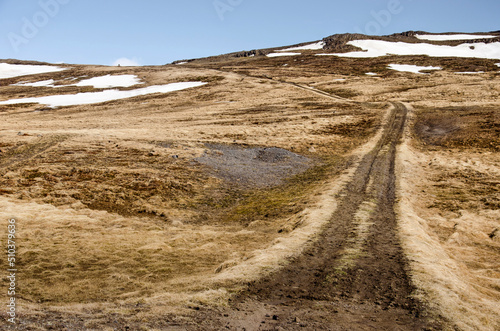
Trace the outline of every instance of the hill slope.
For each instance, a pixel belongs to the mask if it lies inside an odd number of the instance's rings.
[[[471,34],[456,33],[436,34],[414,31],[379,37],[345,34],[296,45],[228,54],[149,67],[108,67],[1,60],[0,69],[0,243],[7,246],[8,221],[15,218],[18,230],[16,250],[18,325],[9,325],[7,312],[0,312],[7,329],[169,329],[218,330],[222,328],[268,330],[367,328],[444,328],[494,330],[499,329],[499,213],[500,135],[499,32]],[[7,259],[0,259],[0,268],[7,270]],[[2,288],[11,285],[3,278]]]

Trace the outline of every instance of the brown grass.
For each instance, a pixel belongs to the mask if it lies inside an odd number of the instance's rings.
[[[123,304],[146,302],[153,308],[165,304],[177,307],[191,300],[212,302],[229,293],[212,284],[210,279],[230,267],[249,259],[301,225],[295,218],[317,202],[316,194],[326,181],[338,175],[349,165],[346,154],[365,143],[376,131],[384,109],[364,105],[351,105],[321,98],[288,85],[209,70],[166,68],[125,69],[93,67],[80,68],[41,79],[62,79],[75,75],[97,76],[110,73],[135,73],[152,85],[187,80],[201,80],[209,82],[207,86],[193,90],[117,101],[96,105],[67,107],[35,113],[39,105],[9,107],[1,125],[0,146],[0,216],[2,224],[10,217],[16,217],[19,227],[19,297],[28,315],[44,308],[82,313],[91,305],[102,304],[106,312],[120,310]],[[210,169],[194,161],[206,151],[205,143],[280,147],[313,158],[315,166],[277,186],[266,189],[250,189],[216,178]],[[2,96],[10,99],[25,93],[27,97],[47,94],[48,90],[22,88],[22,92],[7,86],[2,88]],[[350,121],[361,122],[368,116],[373,120],[360,127],[348,126],[340,133],[320,133],[321,128]],[[6,225],[0,231],[2,245]],[[97,316],[90,325],[100,325]],[[316,229],[303,238],[314,235]],[[6,267],[3,258],[0,267]]]
[[[6,86],[13,83],[51,79],[67,82],[74,77],[114,74],[137,74],[148,86],[188,80],[202,80],[210,83],[196,89],[109,102],[104,104],[47,109],[38,104],[0,106],[0,245],[5,245],[6,219],[16,216],[19,226],[19,296],[24,316],[40,320],[54,316],[84,316],[88,328],[103,328],[109,315],[138,322],[159,319],[167,312],[201,304],[222,304],[241,284],[279,266],[283,258],[300,252],[305,242],[314,237],[335,207],[335,191],[341,171],[351,166],[349,154],[374,137],[389,101],[406,101],[416,106],[417,116],[400,154],[400,202],[401,236],[411,263],[413,278],[421,297],[457,329],[498,329],[499,278],[498,213],[500,165],[498,159],[498,69],[492,60],[417,57],[385,57],[374,59],[344,59],[310,55],[295,58],[244,58],[194,61],[182,66],[126,68],[73,65],[71,70],[50,74],[2,80],[1,99],[81,92],[81,88],[50,89]],[[193,161],[206,151],[206,143],[278,147],[313,158],[316,166],[269,189],[248,189],[218,178],[212,170]],[[425,76],[387,70],[390,63],[442,66],[445,70]],[[359,101],[351,104],[298,88],[284,82],[310,86]],[[479,75],[454,75],[454,71],[487,71]],[[365,72],[377,72],[379,77],[367,77]],[[0,259],[0,268],[5,269],[5,259]]]
[[[425,144],[448,148],[457,148],[462,150],[473,149],[481,149],[496,152],[500,151],[500,109],[496,108],[483,108],[476,106],[472,107],[424,108],[419,110],[418,120],[415,124],[415,131],[421,142]]]
[[[463,117],[449,119],[448,110],[430,113],[426,111],[416,113],[414,121],[414,133],[417,139],[411,143],[409,130],[405,143],[400,149],[400,155],[398,163],[400,180],[399,192],[399,208],[402,240],[412,265],[413,280],[420,290],[419,297],[435,308],[435,313],[445,318],[450,329],[471,330],[496,330],[500,325],[500,318],[497,307],[500,298],[498,264],[500,248],[495,230],[500,227],[498,176],[500,172],[497,154],[493,153],[489,143],[477,145],[477,139],[471,144],[467,134],[479,137],[484,143],[489,135],[474,130],[488,120],[492,110],[475,107],[473,116],[468,110]],[[450,151],[448,142],[452,142],[454,149]]]

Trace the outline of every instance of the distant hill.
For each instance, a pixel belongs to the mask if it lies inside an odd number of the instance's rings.
[[[376,40],[390,42],[418,43],[435,45],[456,46],[466,43],[468,44],[479,43],[489,44],[494,43],[500,43],[500,31],[484,33],[457,33],[453,32],[441,33],[431,33],[423,31],[409,31],[385,36],[371,36],[360,34],[351,34],[351,33],[331,35],[320,40],[305,42],[293,45],[270,48],[249,50],[196,59],[180,60],[172,63],[177,64],[196,61],[211,61],[226,60],[234,58],[263,57],[276,52],[282,52],[288,49],[298,48],[322,42],[324,46],[320,49],[305,49],[301,50],[304,54],[337,53],[345,53],[361,50],[349,43],[358,40]],[[418,37],[426,36],[430,39],[422,39]]]

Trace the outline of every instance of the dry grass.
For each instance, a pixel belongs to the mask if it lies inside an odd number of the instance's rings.
[[[136,74],[149,86],[196,79],[210,83],[200,88],[85,106],[64,107],[54,110],[36,104],[0,106],[0,244],[4,245],[7,218],[17,217],[19,226],[19,254],[21,314],[29,318],[60,315],[86,319],[86,328],[99,328],[112,318],[140,321],[158,320],[166,314],[202,304],[221,304],[244,283],[279,267],[284,258],[298,253],[320,230],[336,207],[335,194],[353,172],[352,152],[367,153],[386,111],[388,101],[406,101],[416,106],[418,114],[399,158],[401,235],[412,266],[413,277],[423,299],[459,329],[498,329],[499,282],[498,185],[500,166],[498,155],[498,69],[491,60],[435,59],[424,57],[388,57],[376,59],[341,59],[309,55],[298,58],[262,58],[195,61],[183,66],[131,68],[80,66],[57,73],[3,80],[0,89],[2,99],[84,91],[76,86],[56,89],[5,86],[23,81],[54,79],[67,82],[74,77],[114,74]],[[207,144],[223,144],[243,147],[279,147],[308,157],[316,165],[272,188],[250,188],[222,180],[211,169],[194,161],[206,152]],[[445,70],[427,75],[399,73],[386,69],[390,63],[442,66]],[[313,87],[359,101],[353,104],[292,86],[284,81]],[[478,75],[454,75],[454,71],[488,71]],[[365,72],[378,72],[380,77],[367,77]],[[34,323],[31,328],[43,330],[44,326]],[[5,259],[0,259],[0,268],[5,269]]]
[[[458,148],[452,151],[437,144],[429,145],[422,143],[422,123],[429,123],[429,116],[427,112],[416,112],[415,128],[419,138],[414,147],[409,146],[410,136],[408,131],[405,144],[401,147],[398,163],[400,179],[399,196],[399,211],[401,222],[401,234],[405,249],[411,261],[414,282],[421,291],[418,296],[435,308],[436,313],[448,320],[450,328],[457,328],[461,330],[497,330],[500,326],[500,318],[497,307],[500,300],[499,283],[500,276],[498,263],[500,243],[494,230],[500,228],[500,212],[496,204],[499,194],[498,185],[499,163],[498,154],[490,152],[490,144],[485,144],[483,148],[475,147],[467,149],[467,144],[460,144]],[[468,141],[468,135],[454,130],[442,130],[438,141],[461,141],[454,137],[465,137],[462,141]],[[476,116],[476,123],[468,119],[460,130],[466,130],[480,125],[483,119],[488,117],[489,109],[476,109],[477,113],[483,111],[485,116]],[[446,112],[430,114],[431,122],[437,117],[446,116]],[[450,123],[443,119],[442,127],[450,128]],[[481,137],[474,129],[471,134]]]
[[[368,105],[351,105],[316,96],[288,85],[209,70],[166,68],[147,68],[134,71],[85,67],[66,72],[59,79],[74,75],[98,76],[104,74],[135,73],[150,84],[163,84],[175,81],[202,80],[210,83],[199,89],[114,101],[98,105],[66,107],[33,113],[40,105],[19,105],[4,108],[0,137],[0,218],[3,225],[9,217],[17,218],[19,229],[19,297],[23,303],[22,313],[34,316],[46,308],[69,314],[84,314],[99,304],[99,313],[89,320],[89,327],[103,324],[100,318],[108,313],[129,314],[128,306],[142,301],[148,308],[132,314],[137,318],[152,317],[157,310],[169,311],[190,303],[219,302],[250,275],[238,267],[249,260],[255,269],[252,278],[296,251],[322,227],[317,215],[325,222],[332,211],[331,192],[340,185],[332,180],[350,165],[348,154],[368,141],[376,132],[385,109]],[[273,146],[303,154],[312,160],[314,166],[274,188],[249,188],[217,178],[211,169],[195,161],[206,151],[206,143],[220,143],[241,146]],[[46,94],[47,90],[1,87],[4,98]],[[339,125],[343,130],[320,132],[324,127]],[[277,246],[281,254],[269,254],[266,250]],[[360,127],[348,123],[364,122],[367,117],[371,119]],[[277,244],[288,237],[293,237],[288,244]],[[6,227],[1,225],[2,244]]]
[[[421,142],[426,145],[430,145],[447,148],[456,148],[460,150],[470,150],[472,149],[496,152],[500,151],[500,109],[497,107],[491,107],[471,106],[473,107],[419,108],[418,120],[415,124],[415,132]]]

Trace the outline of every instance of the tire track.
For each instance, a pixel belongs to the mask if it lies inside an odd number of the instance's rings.
[[[303,85],[295,83],[291,83],[284,81],[280,81],[282,82],[301,89],[318,94],[319,95],[323,96],[339,101],[339,100],[349,102],[358,102],[353,100],[346,98],[341,97],[334,94],[329,93],[310,86]]]
[[[0,171],[12,171],[18,169],[22,167],[30,160],[46,152],[50,149],[67,140],[70,136],[52,136],[50,137],[43,137],[34,142],[22,144],[16,147],[0,156]]]
[[[227,329],[234,330],[293,330],[297,329],[326,330],[363,330],[382,329],[415,330],[433,328],[432,324],[422,314],[425,310],[421,304],[413,299],[412,294],[415,289],[411,283],[407,268],[407,263],[398,239],[396,216],[394,211],[395,197],[395,164],[396,148],[401,139],[406,122],[407,110],[403,104],[394,103],[394,108],[381,138],[374,149],[364,156],[352,180],[341,193],[337,211],[317,241],[305,253],[291,261],[282,269],[276,273],[250,284],[246,291],[232,301],[230,308],[219,311],[201,311],[196,319],[198,326],[192,329],[203,330]]]

